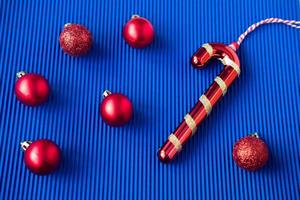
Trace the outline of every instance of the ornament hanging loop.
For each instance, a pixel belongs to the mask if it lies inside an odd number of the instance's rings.
[[[105,90],[102,95],[103,97],[104,98],[112,94],[109,90]]]
[[[137,14],[135,14],[131,16],[131,19],[139,18],[140,16]]]
[[[246,37],[247,36],[257,28],[263,25],[268,24],[279,23],[284,24],[291,27],[298,29],[300,29],[300,21],[293,20],[289,20],[278,18],[267,18],[265,19],[255,23],[248,27],[246,31],[240,35],[237,41],[236,42],[237,45],[239,46],[243,41]]]
[[[19,71],[21,72],[17,72],[16,75],[16,76],[18,79],[24,76],[26,73],[25,71]]]
[[[70,23],[66,23],[64,26],[65,29],[67,27],[73,24],[69,22]]]
[[[259,138],[259,136],[257,132],[254,133],[250,135],[253,137],[258,138]]]
[[[27,151],[26,150],[30,145],[32,142],[30,141],[24,141],[20,143],[21,148],[23,151]]]

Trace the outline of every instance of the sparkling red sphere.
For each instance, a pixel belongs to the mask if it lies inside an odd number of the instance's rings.
[[[81,25],[77,24],[66,24],[62,32],[61,31],[59,42],[60,40],[60,45],[64,52],[72,56],[78,56],[86,54],[91,48],[92,46],[92,40],[93,42],[92,36],[89,30],[85,27]]]
[[[103,100],[100,106],[100,113],[102,118],[105,122],[106,123],[111,126],[121,126],[129,122],[132,117],[133,113],[133,107],[131,102],[125,95],[118,93],[114,93],[112,94],[108,94]]]
[[[55,143],[50,140],[44,139],[43,139],[32,142],[25,151],[24,158],[25,163],[29,170],[36,174],[43,175],[45,175],[51,173],[56,170],[59,166],[61,161],[61,152],[59,148]]]
[[[154,34],[154,29],[151,23],[151,22],[144,18],[137,16],[133,16],[132,19],[127,22],[123,29],[123,36],[126,42],[131,46],[135,48],[142,48],[147,46],[151,44],[154,38],[155,32]]]
[[[28,73],[30,74],[24,74],[16,81],[14,90],[17,98],[19,100],[26,105],[32,106],[36,106],[41,104],[47,101],[49,97],[50,93],[50,87],[47,80],[42,76],[38,74],[32,73]]]
[[[269,156],[269,152],[268,147],[264,141],[259,138],[255,136],[247,136],[243,138],[242,138],[236,142],[233,148],[233,159],[236,163],[240,167],[250,171],[255,171],[261,168],[267,163]]]

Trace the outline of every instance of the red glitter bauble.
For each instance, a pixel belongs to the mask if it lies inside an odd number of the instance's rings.
[[[25,74],[25,72],[18,72],[17,75],[18,79],[15,85],[15,86],[14,90],[17,98],[19,100],[26,105],[32,106],[36,106],[41,104],[47,101],[50,94],[50,87],[47,80],[42,76],[38,74],[33,73]]]
[[[151,22],[144,18],[134,15],[131,20],[129,20],[126,24],[123,29],[123,36],[126,42],[131,46],[135,48],[142,48],[148,46],[153,41],[154,37],[154,29],[151,23]]]
[[[59,167],[61,160],[61,152],[59,148],[55,143],[50,140],[45,139],[41,139],[33,142],[32,143],[27,141],[21,143],[21,146],[25,152],[24,157],[24,159],[25,163],[29,170],[36,174],[43,175],[49,174],[50,173],[54,171]]]
[[[103,94],[104,98],[100,106],[100,113],[102,118],[108,125],[113,126],[120,126],[125,124],[129,122],[132,117],[133,113],[133,107],[131,102],[125,95],[118,93],[112,93],[106,90]]]
[[[63,30],[60,35],[60,39],[59,39],[61,47],[65,53],[66,53],[72,56],[78,56],[86,54],[91,48],[92,46],[92,36],[88,29],[85,27],[81,25],[77,24],[66,24]]]
[[[261,168],[267,163],[269,156],[269,152],[268,147],[264,141],[259,138],[257,134],[256,134],[242,138],[236,142],[233,148],[233,159],[236,163],[240,167],[250,171],[255,171]]]

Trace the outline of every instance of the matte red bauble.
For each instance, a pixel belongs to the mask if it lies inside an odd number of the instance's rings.
[[[51,173],[56,170],[59,166],[61,161],[61,152],[59,148],[55,143],[50,140],[45,139],[41,139],[33,142],[27,141],[21,143],[21,147],[25,152],[24,156],[24,160],[26,165],[29,170],[36,174],[43,175],[45,175]]]
[[[118,93],[112,93],[106,90],[103,94],[104,98],[100,106],[100,113],[102,118],[108,125],[113,126],[120,126],[125,124],[129,122],[132,117],[133,113],[133,107],[131,102],[125,95]]]
[[[129,20],[126,24],[123,29],[123,36],[126,42],[131,46],[135,48],[142,48],[147,46],[152,43],[155,33],[154,34],[154,29],[150,21],[137,15],[133,15],[131,20]]]
[[[81,25],[77,24],[66,24],[63,30],[60,35],[60,39],[59,39],[61,47],[65,53],[66,53],[72,56],[78,56],[86,54],[91,48],[92,46],[92,36],[89,30],[85,27]]]
[[[257,134],[253,134],[253,135],[242,138],[236,142],[233,148],[233,158],[237,165],[247,170],[251,171],[255,171],[261,168],[267,163],[269,156],[269,152],[268,147],[264,141],[259,138]]]
[[[22,71],[16,74],[18,79],[16,83],[15,84],[15,88],[14,88],[17,99],[19,100],[26,105],[32,106],[36,106],[41,104],[47,101],[49,97],[50,93],[50,87],[47,80],[42,76],[38,74],[32,73],[30,73],[26,74],[26,73]]]

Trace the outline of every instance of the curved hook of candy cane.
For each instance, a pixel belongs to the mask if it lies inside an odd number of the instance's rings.
[[[202,45],[193,55],[191,59],[191,63],[194,67],[199,68],[203,68],[207,63],[208,62],[213,59],[217,59],[221,61],[224,65],[224,67],[229,66],[227,67],[232,67],[236,72],[239,76],[240,72],[240,64],[238,56],[235,51],[238,47],[237,43],[232,43],[232,44],[228,46],[224,44],[220,43],[207,43]]]

